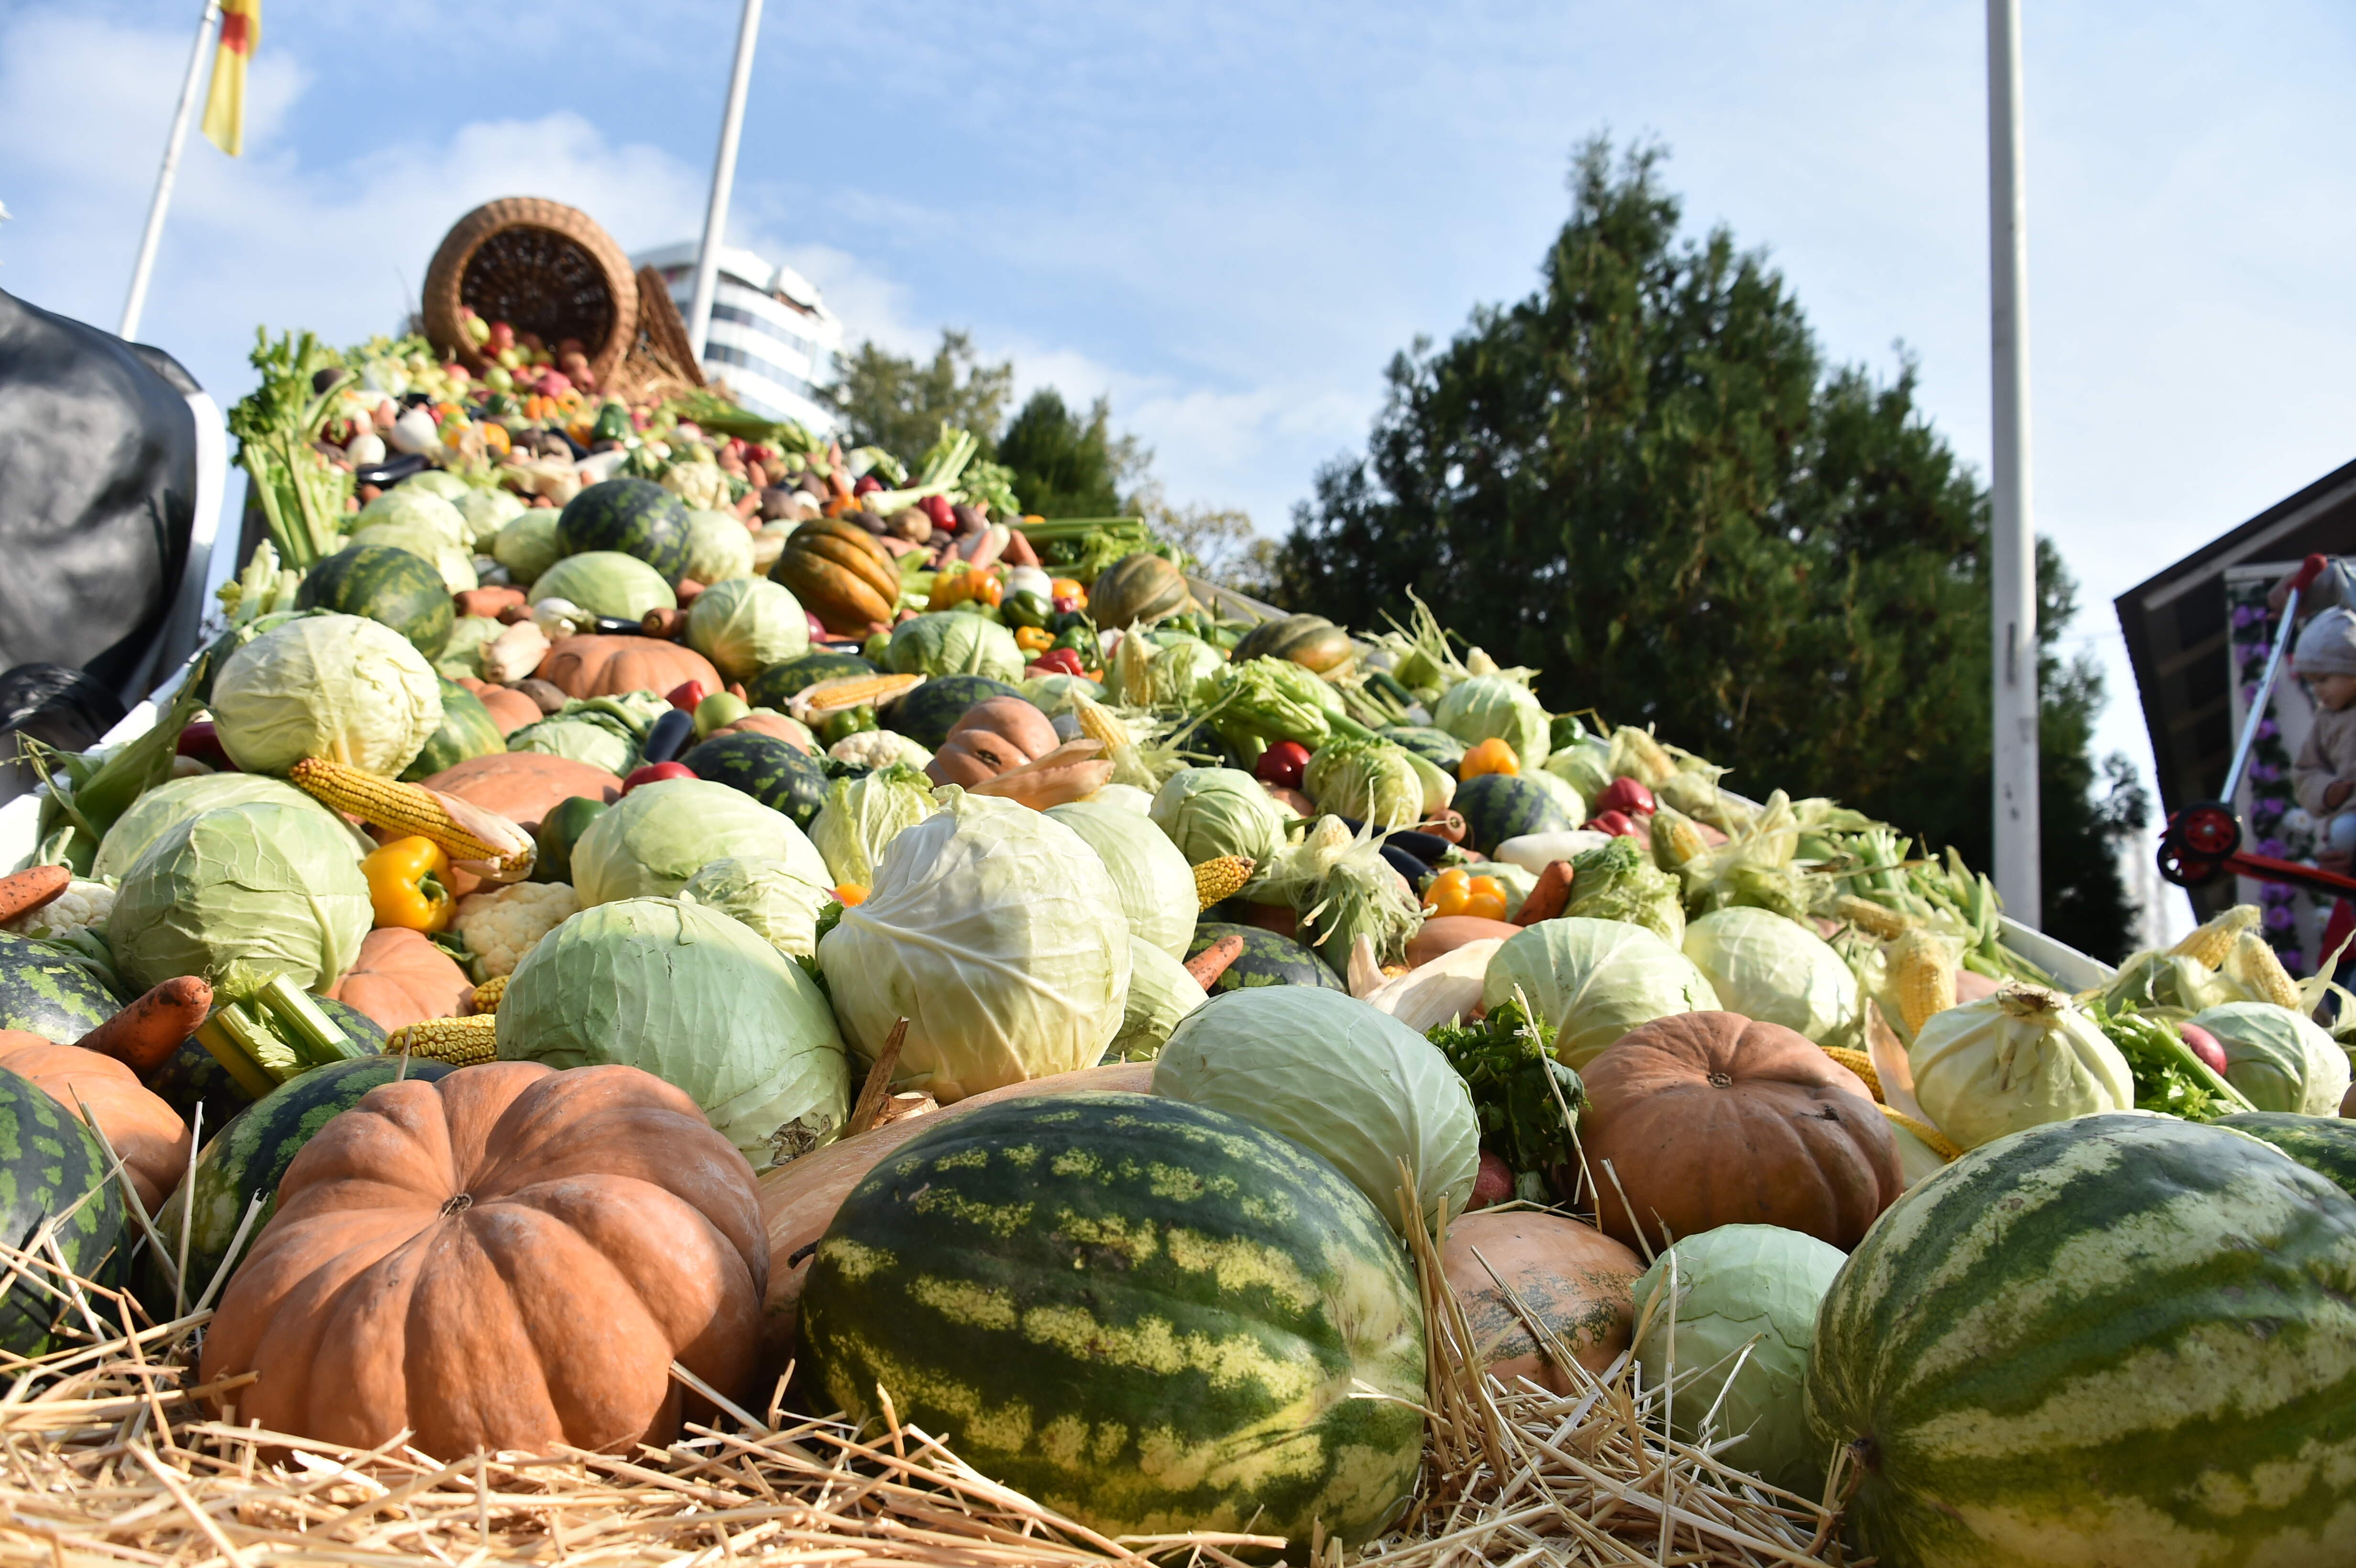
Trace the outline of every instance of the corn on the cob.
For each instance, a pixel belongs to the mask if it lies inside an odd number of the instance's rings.
[[[862,677],[845,677],[814,683],[788,699],[787,708],[792,716],[801,719],[815,718],[847,709],[881,705],[919,685],[925,677],[916,675],[878,674]]]
[[[1918,1034],[1927,1019],[1956,1005],[1957,992],[1952,957],[1944,944],[1928,932],[1913,929],[1894,942],[1889,953],[1892,987],[1908,1036]]]
[[[1076,694],[1075,713],[1083,736],[1101,742],[1108,754],[1135,742],[1126,726],[1108,708],[1089,699],[1083,694]]]
[[[495,1015],[511,976],[503,975],[495,976],[477,987],[473,993],[473,1005],[477,1015],[485,1016]]]
[[[2237,933],[2223,967],[2242,985],[2265,1001],[2302,1013],[2308,1009],[2302,1004],[2297,987],[2270,945],[2256,930],[2244,929]]]
[[[488,1014],[427,1019],[395,1029],[388,1039],[382,1051],[387,1056],[405,1055],[444,1061],[460,1066],[489,1061],[496,1058],[496,1018]]]
[[[2256,905],[2241,903],[2195,929],[2169,950],[2168,956],[2190,957],[2212,970],[2222,967],[2239,933],[2257,925],[2261,914]]]
[[[1193,867],[1199,908],[1207,909],[1239,891],[1249,880],[1255,868],[1254,859],[1239,856],[1224,856],[1212,859]]]
[[[1832,912],[1837,918],[1871,935],[1887,940],[1903,935],[1915,923],[1909,917],[1875,901],[1845,892],[1834,900]]]
[[[1912,1134],[1943,1159],[1950,1161],[1961,1157],[1962,1149],[1935,1128],[1925,1123],[1905,1115],[1884,1104],[1879,1107],[1890,1122]]]
[[[1884,1098],[1882,1086],[1868,1052],[1852,1049],[1826,1047],[1826,1051],[1828,1056],[1860,1078],[1876,1102],[1882,1102]]]
[[[398,834],[422,836],[433,841],[455,861],[499,861],[510,851],[489,843],[460,825],[435,794],[418,785],[396,782],[348,765],[308,757],[294,764],[291,781],[329,807]]]
[[[1650,826],[1650,845],[1655,863],[1665,869],[1676,869],[1700,855],[1708,847],[1693,821],[1684,814],[1665,804],[1653,816]]]

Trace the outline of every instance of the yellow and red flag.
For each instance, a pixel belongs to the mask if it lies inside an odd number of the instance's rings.
[[[221,26],[201,130],[220,150],[233,156],[241,155],[247,65],[260,37],[260,0],[222,0]]]

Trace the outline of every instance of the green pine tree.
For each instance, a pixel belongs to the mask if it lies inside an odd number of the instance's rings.
[[[1643,725],[1732,768],[1730,788],[1833,795],[1987,865],[1991,834],[1987,495],[1916,408],[1912,358],[1890,382],[1825,364],[1799,304],[1760,252],[1740,251],[1725,229],[1687,238],[1654,147],[1613,160],[1600,140],[1576,160],[1572,214],[1543,261],[1537,292],[1512,305],[1483,308],[1444,349],[1421,341],[1396,358],[1367,454],[1323,469],[1279,553],[1278,593],[1287,606],[1377,627],[1410,588],[1502,663],[1537,666],[1547,705]],[[2115,957],[2127,945],[2132,916],[2115,863],[2119,837],[2141,826],[2142,797],[2123,761],[2109,764],[2100,799],[2088,740],[2104,694],[2090,665],[2060,660],[2056,640],[2074,611],[2074,587],[2054,551],[2040,541],[2046,930],[2089,953]]]

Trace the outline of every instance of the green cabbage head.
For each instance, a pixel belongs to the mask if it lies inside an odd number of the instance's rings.
[[[2225,1078],[2259,1110],[2337,1117],[2351,1083],[2350,1058],[2337,1041],[2308,1018],[2286,1008],[2265,1002],[2234,1002],[2213,1007],[2197,1014],[2190,1021],[2215,1036],[2228,1057]]]
[[[1498,676],[1476,676],[1456,683],[1440,699],[1433,714],[1434,725],[1470,746],[1492,738],[1503,739],[1513,747],[1524,773],[1537,771],[1547,761],[1550,749],[1550,720],[1542,707],[1527,688]]]
[[[530,509],[502,526],[493,542],[490,553],[507,571],[515,585],[529,588],[562,557],[556,541],[556,507]]]
[[[124,979],[142,991],[177,976],[198,975],[231,1000],[243,998],[281,973],[306,990],[328,985],[356,959],[373,921],[368,887],[341,822],[324,810],[270,800],[253,800],[201,812],[173,826],[139,855],[123,879],[107,926],[106,939]]]
[[[511,492],[496,488],[468,487],[465,494],[454,499],[453,504],[465,518],[470,530],[470,548],[478,553],[491,553],[501,529],[528,509],[522,500]]]
[[[817,923],[823,910],[836,900],[830,887],[810,883],[782,861],[733,857],[713,861],[696,873],[680,891],[680,900],[725,913],[743,923],[790,957],[815,960]]]
[[[751,530],[732,512],[693,508],[687,513],[689,534],[689,563],[683,575],[709,587],[720,582],[749,577],[754,571],[754,541]]]
[[[1466,1084],[1438,1047],[1395,1018],[1344,993],[1309,987],[1287,986],[1238,989],[1208,1000],[1173,1029],[1154,1068],[1153,1093],[1230,1113],[1292,1139],[1332,1161],[1398,1228],[1405,1229],[1398,1198],[1400,1160],[1416,1176],[1416,1199],[1427,1224],[1436,1227],[1462,1211],[1472,1192],[1479,1164],[1479,1125]]]
[[[305,757],[320,757],[391,778],[409,765],[443,721],[439,677],[426,658],[399,633],[373,620],[348,614],[299,616],[261,635],[230,655],[217,677],[209,704],[221,744],[241,771],[283,775]]]
[[[689,608],[685,637],[690,645],[708,657],[727,682],[747,682],[767,667],[808,653],[809,643],[809,621],[803,607],[787,588],[764,578],[739,576],[706,589]]]
[[[891,633],[882,663],[893,673],[937,677],[957,674],[979,675],[1012,685],[1022,680],[1025,659],[1008,627],[962,611],[925,613],[899,624]]]
[[[1754,1019],[1775,1023],[1801,1033],[1822,1046],[1845,1046],[1853,1040],[1861,1018],[1855,974],[1827,943],[1797,923],[1761,909],[1732,906],[1706,915],[1687,925],[1681,950],[1708,978],[1724,1008]]]
[[[1395,743],[1378,740],[1361,740],[1335,737],[1315,750],[1304,772],[1304,787],[1321,811],[1365,822],[1380,832],[1408,827],[1422,819],[1426,788],[1409,752]]]
[[[1130,933],[1174,960],[1183,958],[1194,932],[1198,910],[1191,865],[1167,836],[1147,816],[1116,802],[1091,799],[1051,807],[1047,815],[1076,832],[1099,856],[1111,879]]]
[[[1657,1018],[1722,1008],[1709,982],[1685,955],[1645,928],[1622,922],[1564,916],[1537,923],[1507,939],[1492,959],[1483,977],[1483,1007],[1500,1007],[1519,987],[1538,1016],[1557,1031],[1556,1054],[1565,1064],[1579,1070],[1631,1029]]]
[[[1936,1127],[1965,1151],[2029,1127],[2091,1114],[2130,1110],[2136,1092],[2128,1063],[2092,1018],[2059,993],[2033,986],[2010,985],[1986,998],[1946,1008],[1926,1019],[1908,1051],[1916,1099]]]
[[[861,1055],[873,1061],[899,1018],[909,1020],[898,1075],[903,1087],[928,1089],[943,1104],[993,1088],[1096,1064],[1122,1028],[1131,970],[1130,941],[1111,880],[1095,851],[1070,827],[1012,801],[946,790],[944,808],[895,838],[863,903],[845,909],[837,926],[819,940],[819,959],[845,1035]]]
[[[830,884],[824,860],[791,819],[728,785],[697,779],[669,779],[634,788],[592,822],[574,847],[572,857],[574,885],[584,909],[627,898],[673,895],[712,861],[734,857],[781,860],[795,875],[817,885]]]
[[[1647,1328],[1634,1348],[1645,1388],[1657,1388],[1677,1376],[1670,1403],[1672,1431],[1686,1443],[1700,1443],[1702,1423],[1717,1408],[1714,1439],[1740,1436],[1725,1453],[1731,1465],[1805,1497],[1820,1496],[1831,1454],[1830,1441],[1811,1432],[1803,1391],[1818,1307],[1847,1257],[1840,1250],[1811,1235],[1773,1226],[1735,1223],[1676,1241],[1637,1281],[1633,1293],[1637,1321]],[[1675,1297],[1656,1301],[1675,1279]]]
[[[595,615],[637,621],[651,610],[676,608],[676,596],[670,584],[650,566],[637,558],[618,551],[586,551],[557,560],[537,577],[529,592],[533,603],[553,597],[565,600]]]
[[[309,810],[329,817],[342,832],[355,859],[374,850],[376,844],[293,784],[266,775],[228,772],[170,780],[142,794],[105,833],[91,869],[92,877],[115,881],[123,877],[142,852],[181,823],[206,811],[252,801],[265,801]]]
[[[1220,856],[1239,855],[1251,859],[1264,870],[1284,843],[1288,815],[1249,773],[1226,768],[1194,768],[1173,773],[1158,790],[1150,813],[1151,820],[1169,837],[1191,866]]]
[[[717,911],[671,899],[632,898],[581,911],[536,944],[516,967],[498,1011],[498,1050],[501,1060],[538,1061],[558,1069],[616,1062],[647,1071],[687,1093],[757,1169],[799,1155],[840,1127],[848,1115],[849,1064],[825,998],[803,969],[747,927]]]
[[[930,782],[917,768],[895,763],[858,778],[837,778],[829,785],[826,803],[809,822],[809,836],[824,860],[834,884],[873,885],[876,864],[894,837],[937,809]]]
[[[1121,1029],[1107,1052],[1107,1061],[1142,1061],[1157,1057],[1177,1023],[1205,1003],[1207,994],[1178,960],[1153,944],[1132,937],[1130,943],[1132,967]]]

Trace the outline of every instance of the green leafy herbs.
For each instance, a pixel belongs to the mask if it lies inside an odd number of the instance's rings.
[[[2170,1023],[2137,1013],[2130,1003],[2114,1013],[2096,1001],[2088,1011],[2126,1061],[2136,1086],[2136,1108],[2205,1122],[2252,1109],[2251,1103],[2193,1052]]]
[[[284,335],[275,344],[260,328],[250,361],[261,376],[261,385],[230,411],[227,423],[240,442],[239,460],[252,478],[254,497],[262,511],[269,536],[287,568],[305,571],[336,549],[354,478],[331,465],[312,444],[321,434],[332,398],[353,378],[337,354],[310,333]]]
[[[1553,1057],[1553,1030],[1529,1015],[1518,996],[1491,1009],[1483,1019],[1435,1029],[1428,1036],[1463,1078],[1472,1097],[1484,1147],[1500,1155],[1519,1175],[1574,1164],[1578,1157],[1574,1126],[1586,1097],[1579,1074]]]

